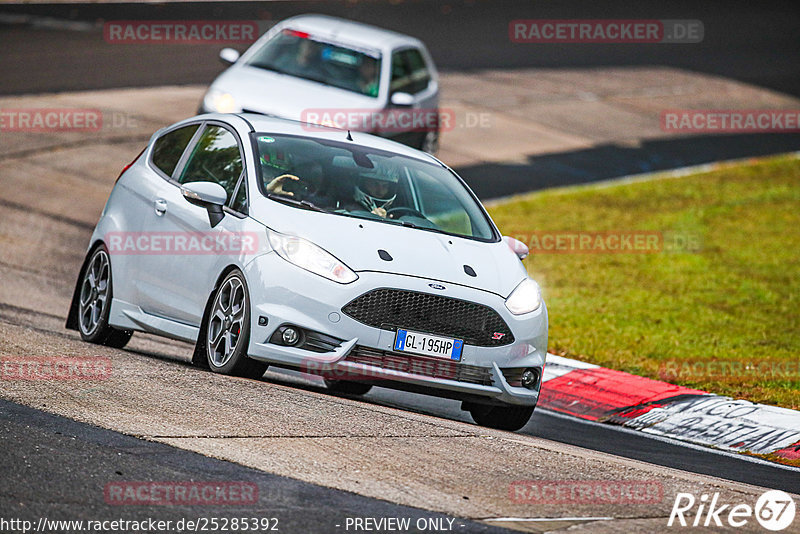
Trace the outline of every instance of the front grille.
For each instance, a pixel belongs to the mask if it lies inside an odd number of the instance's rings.
[[[379,328],[402,328],[460,339],[468,344],[480,346],[500,346],[513,343],[514,338],[508,326],[496,311],[486,306],[458,299],[425,293],[403,290],[382,288],[365,293],[350,302],[341,309],[345,314],[362,323]]]
[[[371,366],[383,369],[398,371],[416,375],[452,380],[482,385],[492,385],[491,371],[487,368],[463,364],[447,360],[442,360],[401,354],[383,351],[360,346],[356,346],[345,359],[345,361]]]

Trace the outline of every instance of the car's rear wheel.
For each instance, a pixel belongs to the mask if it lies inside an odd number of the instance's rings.
[[[111,266],[108,252],[104,245],[99,245],[92,253],[82,276],[78,305],[78,329],[83,340],[93,343],[119,348],[124,347],[130,339],[133,333],[129,330],[118,330],[108,325],[112,296],[112,289]]]
[[[248,288],[242,274],[238,271],[233,271],[225,277],[215,293],[203,333],[208,365],[213,372],[251,378],[260,378],[268,368],[268,364],[251,359],[247,356],[250,328],[250,305]]]
[[[503,430],[514,431],[521,429],[527,424],[534,410],[534,406],[517,406],[511,405],[501,406],[477,404],[465,404],[463,408],[469,411],[474,421],[479,425],[491,428]]]
[[[334,392],[339,393],[353,395],[363,395],[367,393],[372,389],[372,385],[362,382],[338,380],[324,379],[325,383],[328,389]]]

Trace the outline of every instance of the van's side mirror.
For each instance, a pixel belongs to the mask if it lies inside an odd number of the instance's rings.
[[[227,201],[227,193],[223,187],[217,183],[204,181],[186,183],[181,186],[181,191],[184,197],[188,202],[206,209],[208,213],[210,223],[212,228],[216,226],[224,217],[223,207]]]
[[[219,52],[219,57],[222,62],[226,64],[233,64],[239,59],[240,55],[238,51],[232,48],[224,48]]]
[[[503,240],[507,245],[517,256],[521,260],[529,255],[529,249],[526,244],[512,237],[508,236],[503,236]]]

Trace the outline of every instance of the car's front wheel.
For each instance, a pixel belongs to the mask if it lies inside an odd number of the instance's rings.
[[[491,428],[510,431],[515,431],[524,427],[528,422],[534,411],[534,406],[519,406],[511,405],[501,406],[477,404],[465,404],[463,408],[469,411],[474,421],[479,425]]]
[[[268,368],[268,364],[251,359],[247,356],[250,328],[250,305],[248,288],[242,274],[238,271],[233,271],[225,277],[215,293],[203,334],[208,366],[214,372],[251,378],[260,378]]]
[[[105,246],[99,245],[92,253],[82,275],[78,304],[78,329],[83,340],[116,348],[121,348],[125,346],[132,336],[133,332],[129,330],[118,330],[108,325],[112,296],[112,278],[109,254]]]

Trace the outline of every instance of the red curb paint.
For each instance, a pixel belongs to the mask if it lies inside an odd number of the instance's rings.
[[[798,442],[786,448],[775,451],[773,454],[780,457],[791,460],[800,460],[800,440]]]
[[[543,383],[539,399],[539,405],[545,408],[593,421],[617,411],[679,395],[703,395],[707,392],[666,383],[618,371],[603,368],[575,369],[566,374]],[[642,406],[642,413],[649,411],[653,406]]]

